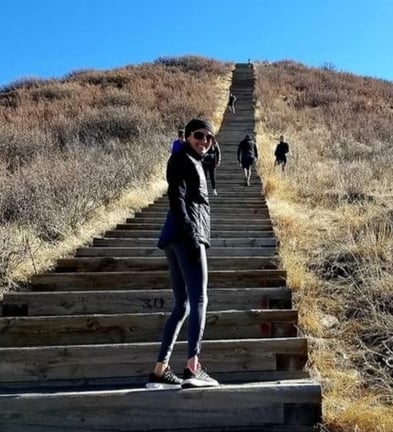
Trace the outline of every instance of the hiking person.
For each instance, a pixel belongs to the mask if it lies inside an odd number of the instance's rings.
[[[212,189],[214,195],[218,195],[216,187],[216,168],[220,165],[221,161],[221,152],[219,144],[214,137],[210,148],[203,157],[202,162],[205,173],[207,180],[209,174]]]
[[[184,134],[184,130],[182,129],[181,128],[178,132],[178,137],[172,144],[171,152],[172,154],[178,152],[182,147],[185,141]]]
[[[243,140],[239,144],[237,152],[237,156],[239,164],[243,168],[245,181],[245,186],[250,186],[250,182],[252,171],[252,166],[254,162],[258,159],[258,153],[256,145],[254,141],[248,133]]]
[[[287,161],[287,159],[286,155],[289,151],[289,147],[288,143],[284,141],[284,137],[282,134],[280,137],[280,141],[277,146],[275,151],[274,154],[276,158],[274,164],[274,166],[282,164],[282,172],[283,170],[284,172]]]
[[[201,160],[210,147],[214,138],[214,128],[207,120],[193,119],[186,125],[185,132],[186,141],[180,151],[170,156],[167,165],[167,171],[169,210],[157,246],[164,250],[167,258],[175,304],[171,314],[164,327],[161,344],[154,370],[149,376],[148,388],[210,387],[219,385],[217,381],[209,376],[201,367],[199,359],[206,318],[208,276],[206,250],[210,245],[210,210],[206,178],[203,169]],[[188,354],[182,381],[169,367],[169,362],[179,331],[188,315]]]
[[[228,110],[234,114],[235,114],[235,103],[237,99],[237,97],[231,93],[230,94],[228,102]]]

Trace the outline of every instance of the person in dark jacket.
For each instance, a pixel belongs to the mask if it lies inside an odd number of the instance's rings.
[[[245,186],[249,186],[252,172],[252,166],[254,162],[258,159],[258,153],[256,145],[254,141],[248,133],[243,140],[239,144],[237,152],[237,156],[240,166],[243,168],[245,181]]]
[[[157,246],[165,251],[168,262],[175,303],[171,314],[164,327],[162,341],[154,371],[149,376],[148,388],[206,387],[217,386],[218,382],[207,374],[200,366],[199,357],[206,318],[207,302],[207,282],[208,278],[206,250],[210,245],[210,211],[206,179],[201,160],[210,147],[214,138],[214,129],[209,122],[198,119],[192,119],[185,128],[186,142],[180,151],[170,156],[167,166],[169,209]],[[182,381],[169,367],[169,362],[179,331],[188,315],[188,355]]]
[[[286,155],[289,151],[289,147],[288,143],[284,141],[284,137],[282,134],[280,137],[280,141],[277,146],[274,154],[276,159],[275,158],[274,166],[282,164],[282,172],[283,170],[284,172],[287,161],[287,159]]]
[[[209,174],[212,189],[214,195],[218,195],[216,187],[216,171],[217,167],[221,164],[221,152],[219,144],[214,137],[211,147],[204,156],[202,162],[206,177],[207,178]]]

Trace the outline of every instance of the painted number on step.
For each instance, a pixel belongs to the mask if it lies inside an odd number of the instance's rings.
[[[142,300],[144,309],[162,309],[164,306],[164,299],[160,298],[143,298]]]

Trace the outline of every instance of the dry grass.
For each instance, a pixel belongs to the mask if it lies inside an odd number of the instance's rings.
[[[282,244],[281,255],[288,272],[288,282],[294,289],[302,330],[311,340],[309,369],[323,384],[325,429],[331,431],[384,432],[393,431],[393,264],[393,205],[391,180],[393,176],[393,147],[390,141],[393,134],[392,83],[321,69],[313,69],[291,62],[259,65],[257,72],[258,118],[258,142],[261,154],[260,167],[273,218]],[[290,155],[286,173],[273,169],[273,153],[280,134],[284,134],[290,145]]]
[[[178,129],[193,117],[205,117],[220,125],[230,83],[231,65],[200,57],[162,58],[153,64],[131,66],[109,71],[82,71],[72,73],[60,80],[24,80],[5,86],[0,93],[0,292],[8,289],[21,289],[29,275],[50,265],[59,257],[123,219],[127,213],[145,205],[163,192],[164,171],[171,143]]]

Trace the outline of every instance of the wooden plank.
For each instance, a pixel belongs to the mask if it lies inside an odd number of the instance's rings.
[[[97,314],[33,317],[0,317],[0,347],[46,345],[75,344],[112,343],[155,341],[160,339],[163,326],[170,314],[162,312],[160,313],[117,314],[111,315]],[[256,309],[243,311],[233,310],[207,312],[206,325],[204,339],[224,339],[296,336],[297,310],[266,310]],[[270,325],[272,330],[269,335],[261,335],[261,329],[262,325]],[[184,340],[188,329],[184,328],[180,333],[180,338]]]
[[[260,205],[267,206],[266,200],[262,197],[256,194],[248,194],[246,190],[240,193],[236,196],[232,197],[225,197],[229,199],[227,200],[222,197],[220,199],[220,195],[212,197],[211,195],[209,201],[210,205],[214,205],[218,203],[222,203],[227,202],[232,205],[237,205],[245,203],[246,204],[255,204]],[[168,197],[164,196],[154,201],[153,204],[168,203]],[[243,193],[245,194],[243,197]]]
[[[210,206],[212,213],[215,209],[219,210],[226,209],[230,209],[235,210],[241,207],[242,208],[253,209],[268,210],[267,205],[261,202],[257,199],[245,199],[240,202],[237,200],[223,200],[219,202],[210,201]],[[169,205],[167,201],[160,201],[151,204],[148,208],[154,207],[156,209],[163,209],[168,208]]]
[[[143,213],[145,212],[138,213],[133,216],[126,219],[126,223],[144,222],[148,222],[161,223],[165,221],[167,215],[167,211],[161,211],[163,212],[152,213]],[[211,213],[211,220],[213,224],[222,223],[226,224],[239,222],[239,216],[235,214],[229,213],[218,215]],[[263,215],[255,215],[250,213],[248,216],[242,216],[241,219],[244,223],[256,224],[268,222],[272,222],[269,216]]]
[[[238,205],[237,208],[233,206],[218,205],[216,206],[211,203],[210,210],[210,214],[219,217],[220,215],[224,215],[230,213],[234,214],[235,209],[236,211],[236,215],[246,216],[251,214],[266,215],[265,217],[269,217],[270,212],[268,207],[264,206],[247,206],[245,207]],[[155,212],[162,213],[167,211],[169,207],[168,203],[163,203],[159,205],[152,204],[140,210],[138,213],[144,213]]]
[[[156,290],[88,291],[7,293],[3,295],[3,316],[16,316],[56,315],[120,313],[163,312],[171,312],[173,305],[173,294],[171,289]],[[275,288],[210,288],[208,293],[209,299],[209,310],[242,309],[253,309],[257,308],[270,309],[291,309],[291,289],[277,287]]]
[[[47,431],[56,432],[69,430],[78,431],[113,431],[114,424],[118,431],[138,432],[147,431],[193,431],[210,429],[227,430],[234,427],[249,431],[251,427],[257,427],[259,431],[272,431],[275,426],[286,426],[285,431],[294,432],[294,428],[289,429],[285,423],[285,405],[289,403],[309,404],[313,406],[321,403],[321,387],[313,382],[300,380],[295,382],[263,383],[232,385],[225,385],[208,389],[190,389],[177,391],[130,389],[82,392],[30,393],[11,395],[0,395],[0,431],[7,432],[21,431],[26,432]],[[311,416],[307,414],[305,418],[301,417],[299,426],[313,426],[321,420],[319,415]],[[165,409],[157,409],[165,399]]]
[[[266,202],[266,199],[262,192],[261,188],[257,185],[250,187],[245,187],[243,182],[241,185],[237,184],[217,186],[217,190],[220,192],[216,197],[211,194],[212,190],[210,186],[208,187],[209,197],[212,200],[217,200],[223,195],[231,195],[233,198],[233,200],[241,200],[245,197],[249,197],[253,198],[258,199],[262,202]],[[162,200],[168,200],[167,193],[157,198],[155,202]]]
[[[42,380],[28,381],[20,381],[0,383],[0,393],[20,392],[31,391],[51,391],[59,389],[63,390],[68,389],[84,391],[108,388],[140,388],[145,386],[146,382],[146,376],[116,376],[114,377],[72,379]],[[238,384],[255,382],[303,379],[309,378],[308,373],[304,370],[281,370],[273,371],[270,370],[266,371],[256,371],[224,372],[215,372],[214,377],[222,384]],[[44,374],[40,377],[44,379]]]
[[[274,231],[267,229],[256,229],[252,228],[252,229],[246,231],[224,230],[213,230],[211,233],[211,238],[243,238],[247,237],[252,238],[258,238],[275,237]],[[116,238],[154,238],[157,242],[161,232],[160,228],[156,230],[110,230],[105,233],[105,237]]]
[[[85,345],[24,347],[20,348],[0,348],[0,383],[32,382],[62,380],[69,380],[123,378],[147,377],[154,365],[159,348],[159,342],[149,343],[143,343]],[[303,364],[297,363],[297,371],[304,369],[307,358],[307,341],[303,338],[287,338],[283,339],[256,339],[203,341],[203,361],[209,368],[209,372],[222,374],[246,372],[287,371],[291,369],[278,369],[276,359],[277,355],[288,358],[295,356],[303,358]],[[187,357],[187,342],[178,342],[175,347],[174,353],[171,359],[171,366],[176,371],[182,371]]]
[[[253,208],[243,208],[239,207],[238,209],[228,208],[223,207],[218,209],[210,209],[210,214],[213,219],[214,216],[219,217],[231,217],[235,216],[243,220],[246,220],[250,218],[258,217],[265,218],[265,219],[270,218],[270,214],[267,209]],[[157,216],[165,218],[167,214],[169,207],[167,206],[162,206],[161,208],[157,208],[153,207],[145,207],[142,212],[136,212],[135,216],[137,219],[147,217],[153,216]]]
[[[168,260],[164,257],[74,257],[72,258],[58,259],[57,264],[56,271],[63,272],[75,271],[76,272],[103,272],[148,270],[163,270],[168,269]],[[230,268],[233,270],[240,269],[248,269],[277,268],[279,262],[276,257],[265,257],[261,256],[257,257],[250,256],[248,257],[209,257],[209,268],[213,270],[222,270]]]
[[[126,219],[126,224],[145,223],[158,223],[162,224],[166,218],[166,212],[163,212],[160,216],[156,216],[147,214],[142,219],[139,215],[134,217],[130,217]],[[235,225],[239,224],[239,216],[228,214],[230,215],[216,217],[218,216],[211,215],[212,226],[220,226],[221,224],[225,225],[228,224]],[[255,216],[244,219],[242,218],[243,225],[246,221],[249,225],[250,224],[258,226],[259,225],[271,224],[271,219],[267,217],[262,217],[260,216],[254,217]]]
[[[86,247],[77,249],[75,255],[77,257],[161,257],[165,256],[163,250],[157,248],[156,246],[152,247]],[[248,256],[259,257],[272,257],[278,254],[277,248],[275,247],[224,247],[214,247],[207,250],[208,258],[213,257],[244,257]]]
[[[224,184],[225,179],[218,179],[217,177],[218,182],[217,183],[218,196],[221,196],[221,194],[229,194],[231,193],[238,197],[246,191],[249,193],[254,193],[255,195],[260,197],[260,199],[265,200],[262,189],[261,184],[251,184],[249,187],[245,188],[244,181],[240,183],[232,183],[228,185]],[[213,196],[211,187],[209,184],[208,190],[210,198],[214,200],[215,196]]]
[[[168,271],[128,271],[130,272],[62,273],[45,273],[37,275],[33,275],[31,283],[33,291],[42,290],[48,291],[59,290],[93,290],[91,289],[103,290],[143,288],[149,289],[168,288],[170,283]],[[229,287],[233,288],[250,287],[262,287],[285,286],[286,271],[282,270],[262,269],[264,270],[209,270],[209,287],[220,288]]]
[[[217,184],[218,194],[216,197],[210,191],[209,196],[209,202],[213,203],[224,201],[228,199],[231,201],[240,203],[246,200],[253,200],[257,201],[261,203],[266,203],[265,198],[261,195],[261,191],[257,189],[251,190],[245,188],[241,189],[241,187],[227,191],[227,190],[220,188]],[[168,196],[162,196],[153,202],[168,202]]]
[[[217,238],[211,239],[211,247],[207,252],[213,251],[218,248],[231,248],[254,247],[262,248],[264,247],[277,246],[277,240],[275,237],[257,238]],[[132,239],[122,238],[93,238],[93,246],[112,247],[157,247],[157,239],[150,239],[136,238]]]
[[[248,221],[245,225],[245,221],[237,219],[238,220],[227,223],[211,223],[211,229],[213,232],[217,230],[224,231],[230,230],[243,231],[250,231],[250,227],[252,230],[265,229],[272,230],[273,228],[271,221],[257,223],[253,224]],[[133,222],[127,223],[121,223],[116,225],[116,229],[121,230],[160,230],[163,228],[164,220],[154,222],[146,221],[141,222],[137,220],[133,220]]]

